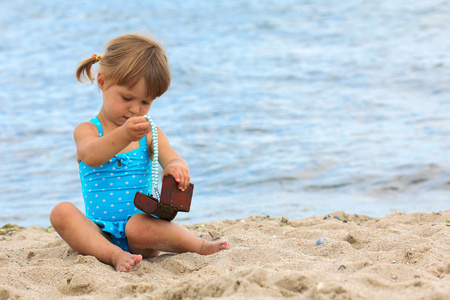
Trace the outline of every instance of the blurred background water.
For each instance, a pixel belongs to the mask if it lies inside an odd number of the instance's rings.
[[[133,32],[150,33],[166,46],[173,78],[170,90],[153,104],[150,113],[154,120],[168,135],[172,145],[189,163],[195,190],[190,214],[180,213],[176,219],[181,223],[194,223],[222,219],[234,219],[256,214],[297,218],[326,214],[337,210],[380,217],[395,211],[413,212],[418,211],[429,212],[449,209],[450,175],[450,1],[435,0],[411,1],[394,0],[302,1],[27,1],[0,1],[0,223],[48,226],[50,210],[60,201],[71,201],[84,211],[72,132],[75,126],[97,114],[101,105],[101,96],[95,85],[84,85],[77,82],[74,75],[78,62],[94,53],[102,54],[104,43],[117,35]]]

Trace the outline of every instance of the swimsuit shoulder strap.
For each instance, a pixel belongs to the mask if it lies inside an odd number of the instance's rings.
[[[97,128],[99,132],[99,137],[102,137],[103,135],[103,129],[101,124],[97,116],[93,117],[90,121],[95,125],[96,125]]]
[[[145,135],[140,141],[140,148],[142,148],[147,149],[147,138]]]

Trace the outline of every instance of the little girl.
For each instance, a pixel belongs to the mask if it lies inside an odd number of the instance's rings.
[[[136,266],[144,257],[156,257],[160,251],[183,253],[181,252],[193,252],[204,255],[212,254],[230,248],[227,241],[209,242],[197,237],[179,225],[140,212],[134,205],[134,195],[138,192],[149,194],[152,188],[150,174],[153,157],[153,142],[150,123],[143,116],[147,114],[154,100],[166,92],[170,84],[170,71],[164,50],[153,39],[135,34],[127,34],[112,39],[107,45],[105,53],[99,56],[95,55],[81,62],[77,70],[77,78],[81,83],[83,77],[89,79],[92,83],[96,80],[92,73],[92,66],[97,62],[101,65],[96,78],[103,97],[103,104],[97,116],[76,126],[74,133],[86,215],[68,201],[60,203],[51,211],[50,219],[53,226],[63,239],[75,250],[86,255],[92,255],[101,261],[125,272]],[[163,131],[157,127],[158,139],[159,163],[164,170],[163,175],[172,175],[178,184],[178,189],[185,190],[190,182],[189,165],[174,151]]]

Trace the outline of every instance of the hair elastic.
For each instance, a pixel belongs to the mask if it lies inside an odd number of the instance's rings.
[[[103,54],[98,56],[97,54],[92,54],[92,58],[95,58],[96,60],[94,63],[94,64],[98,62],[103,58]]]

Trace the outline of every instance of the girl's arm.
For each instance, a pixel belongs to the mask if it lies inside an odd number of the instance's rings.
[[[98,136],[98,130],[95,125],[90,122],[85,122],[78,125],[74,131],[74,138],[77,149],[77,158],[78,162],[82,161],[89,166],[94,167],[99,166],[105,163],[126,147],[133,141],[139,140],[149,132],[150,127],[146,119],[138,117],[128,119],[124,125],[115,129],[101,137]]]
[[[190,182],[190,178],[189,167],[186,161],[182,159],[170,145],[169,141],[167,137],[163,131],[157,126],[158,132],[159,162],[164,171],[162,176],[168,175],[172,175],[178,183],[178,188],[184,191],[188,186]],[[150,144],[150,149],[153,150],[153,140],[151,146]],[[150,133],[147,137],[151,137]]]

